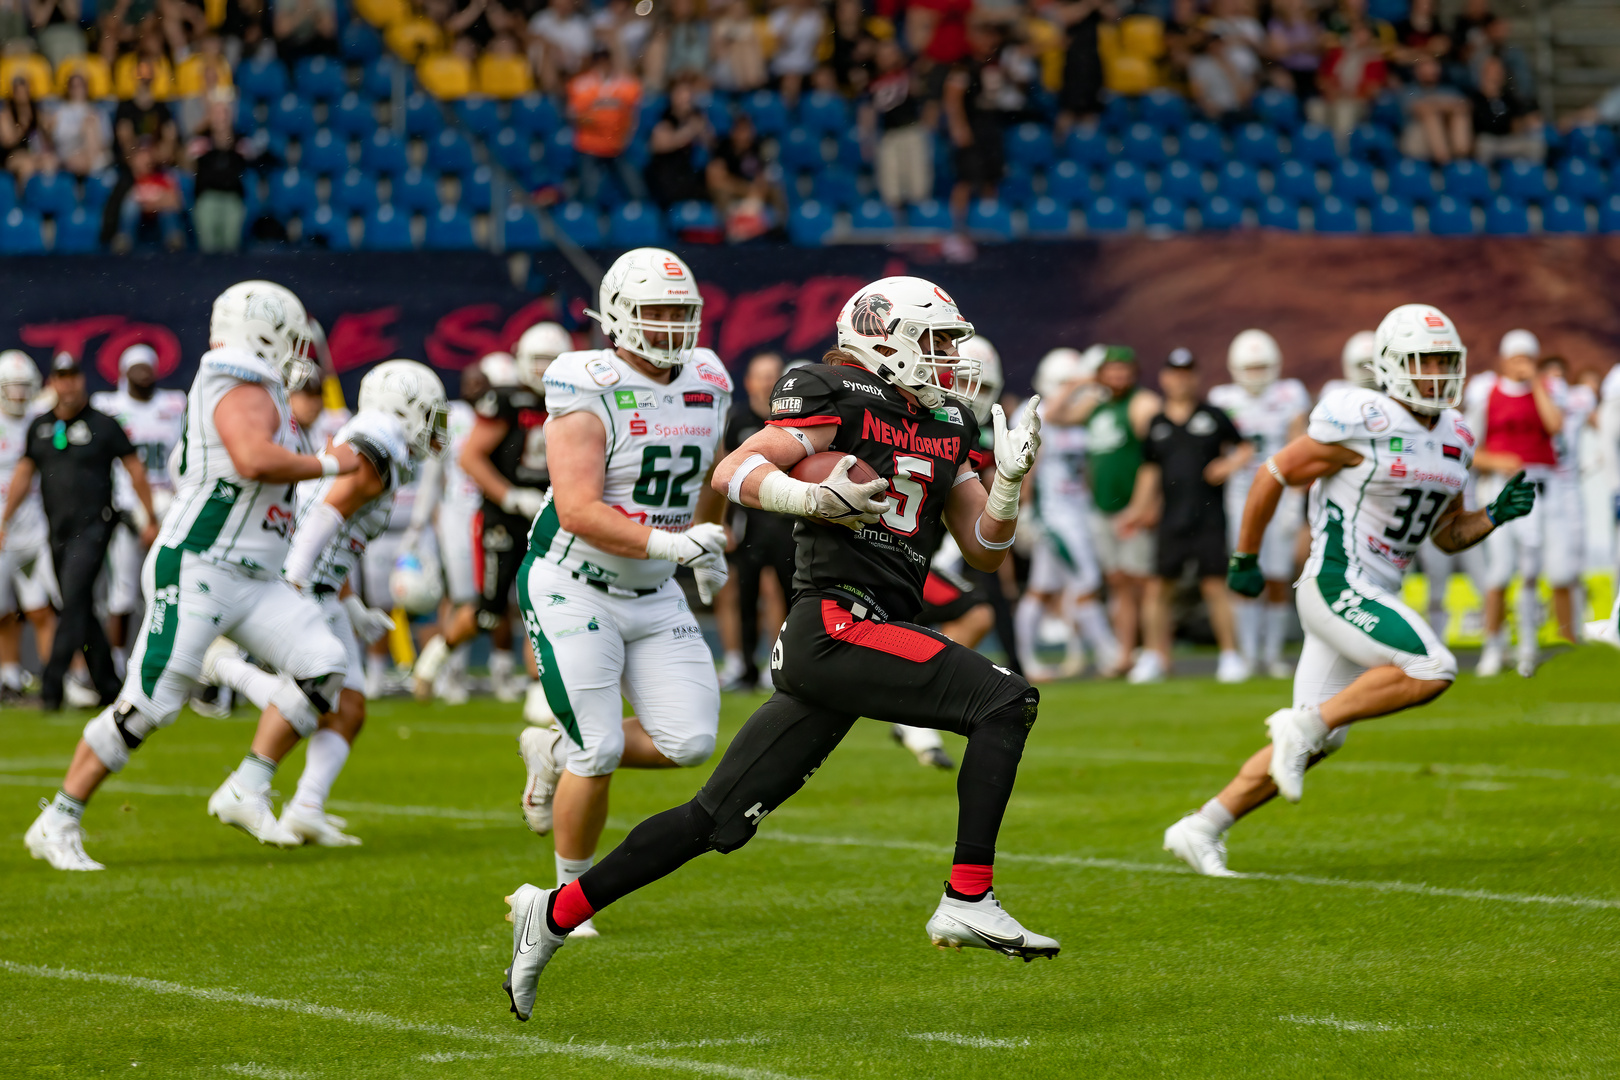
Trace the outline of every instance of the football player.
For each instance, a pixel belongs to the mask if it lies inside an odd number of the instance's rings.
[[[286,387],[302,384],[309,371],[310,327],[302,304],[292,292],[268,281],[245,281],[229,288],[213,303],[209,348],[189,392],[186,428],[175,454],[175,498],[144,569],[147,607],[118,700],[87,723],[61,788],[24,835],[29,852],[60,870],[103,870],[83,849],[81,819],[86,803],[109,775],[119,772],[151,733],[172,723],[201,674],[204,655],[216,636],[225,635],[287,675],[274,703],[301,735],[315,732],[319,717],[331,710],[345,673],[346,653],[313,600],[294,591],[277,573],[288,551],[294,487],[299,481],[354,472],[360,459],[354,448],[336,445],[313,455],[297,453]],[[278,828],[269,801],[270,771],[238,768],[242,800],[220,810],[220,818],[261,836]]]
[[[1025,958],[1056,955],[1059,942],[1027,930],[1000,906],[991,885],[995,841],[1040,696],[1025,680],[965,647],[907,620],[920,608],[930,556],[947,526],[971,565],[994,571],[1013,542],[1021,482],[1038,446],[1038,413],[1009,430],[999,405],[994,407],[996,474],[988,493],[968,458],[979,442],[971,404],[978,379],[977,363],[957,357],[958,343],[974,331],[945,291],[917,277],[890,277],[871,283],[848,301],[837,319],[838,347],[822,363],[789,371],[774,390],[768,426],[733,451],[715,472],[712,486],[742,504],[799,516],[794,599],[771,660],[777,691],[746,723],[701,791],[691,801],[642,822],[602,862],[560,890],[521,885],[510,898],[515,943],[506,985],[518,1020],[531,1016],[539,975],[573,930],[602,908],[708,851],[732,852],[747,843],[765,818],[804,785],[862,714],[882,722],[943,727],[969,738],[957,783],[961,807],[950,883],[926,929],[937,946],[983,948]],[[796,480],[786,472],[809,455],[830,450],[843,455],[819,483]],[[849,476],[857,459],[879,475],[862,484]]]
[[[1280,793],[1291,803],[1301,800],[1305,770],[1342,747],[1351,723],[1419,706],[1442,694],[1455,680],[1458,664],[1422,616],[1401,601],[1401,579],[1426,536],[1449,553],[1477,544],[1499,526],[1526,515],[1534,505],[1535,489],[1520,474],[1507,483],[1488,509],[1465,511],[1462,494],[1476,439],[1456,409],[1462,397],[1467,354],[1453,321],[1432,306],[1412,304],[1393,309],[1378,326],[1374,369],[1381,389],[1344,388],[1324,396],[1311,413],[1306,432],[1266,460],[1250,488],[1236,550],[1230,560],[1229,585],[1241,595],[1258,596],[1266,587],[1258,550],[1285,488],[1309,484],[1311,552],[1295,595],[1306,638],[1294,679],[1293,705],[1266,718],[1272,743],[1255,754],[1216,797],[1166,830],[1163,846],[1203,874],[1229,877],[1223,836],[1233,823]]]
[[[4,612],[4,625],[0,627],[0,692],[10,696],[22,693],[28,680],[21,664],[21,624],[13,613],[20,613],[34,628],[37,654],[44,659],[51,654],[56,619],[55,610],[61,604],[40,493],[35,489],[15,514],[0,551],[0,612]],[[39,411],[35,403],[40,393],[42,380],[36,363],[19,349],[0,352],[0,505],[4,504],[14,470],[25,449],[29,424]]]

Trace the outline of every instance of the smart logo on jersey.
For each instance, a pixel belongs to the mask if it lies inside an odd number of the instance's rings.
[[[658,405],[656,393],[652,390],[638,389],[614,390],[614,398],[617,409],[622,411],[635,410],[649,410],[656,409]]]

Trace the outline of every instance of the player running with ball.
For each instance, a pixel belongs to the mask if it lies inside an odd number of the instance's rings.
[[[1466,351],[1451,320],[1434,307],[1412,304],[1393,309],[1378,327],[1373,364],[1378,390],[1346,387],[1329,392],[1311,413],[1306,432],[1264,462],[1250,490],[1228,576],[1230,587],[1247,597],[1259,596],[1265,583],[1257,552],[1286,487],[1308,485],[1312,551],[1295,592],[1306,639],[1295,675],[1293,707],[1276,711],[1266,721],[1273,742],[1250,758],[1219,795],[1166,830],[1163,846],[1203,874],[1230,877],[1222,835],[1234,822],[1280,793],[1291,803],[1301,800],[1305,771],[1343,745],[1350,724],[1423,704],[1443,693],[1457,677],[1457,663],[1422,616],[1400,601],[1401,579],[1426,537],[1447,554],[1475,545],[1500,525],[1530,513],[1536,493],[1520,473],[1487,509],[1466,512],[1462,495],[1476,440],[1457,411],[1466,371]]]
[[[801,788],[862,714],[876,720],[948,729],[969,738],[958,780],[960,811],[951,879],[926,931],[937,946],[986,948],[1025,958],[1056,955],[1059,942],[1027,930],[1001,908],[991,887],[995,842],[1039,698],[1025,680],[939,634],[906,621],[918,612],[930,557],[947,527],[970,565],[993,572],[1013,542],[1020,484],[1038,449],[1038,411],[1010,431],[998,405],[993,412],[996,475],[987,492],[968,459],[979,434],[970,404],[980,377],[977,362],[957,357],[957,348],[974,331],[945,292],[921,278],[893,277],[876,281],[852,297],[837,318],[838,347],[822,363],[789,371],[774,389],[768,425],[732,452],[715,471],[713,486],[740,504],[799,516],[793,602],[771,661],[777,691],[741,729],[708,782],[691,801],[646,820],[597,866],[560,890],[521,885],[510,898],[515,945],[506,985],[517,1019],[531,1016],[542,970],[573,929],[603,908],[708,851],[732,852],[749,842],[763,819]],[[796,479],[787,472],[810,455],[831,450],[843,456],[814,483]],[[857,463],[877,476],[863,483],[850,475]]]

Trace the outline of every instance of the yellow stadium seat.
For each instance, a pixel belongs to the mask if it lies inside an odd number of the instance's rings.
[[[373,25],[382,28],[408,21],[414,17],[408,0],[355,0],[354,10]]]
[[[407,61],[413,63],[426,54],[435,52],[443,47],[443,33],[438,25],[426,19],[415,18],[407,21],[395,23],[385,31],[385,40],[390,49]]]
[[[452,100],[464,97],[472,92],[473,76],[471,65],[463,57],[450,53],[439,53],[424,58],[417,66],[418,79],[427,92],[442,100]]]
[[[1148,60],[1157,60],[1165,52],[1164,25],[1159,18],[1148,15],[1137,15],[1122,19],[1120,26],[1120,52]]]
[[[479,58],[477,65],[477,84],[479,93],[499,99],[512,99],[531,92],[534,88],[532,74],[527,60],[520,56],[500,56],[485,54]]]
[[[1041,82],[1047,89],[1055,92],[1061,89],[1063,68],[1065,61],[1065,45],[1062,33],[1055,24],[1046,19],[1028,18],[1021,25],[1027,39],[1029,49],[1036,55],[1040,66]]]
[[[212,29],[216,29],[223,24],[227,13],[227,0],[204,0],[204,13],[207,26]]]
[[[1119,29],[1117,24],[1105,21],[1098,26],[1098,46],[1100,58],[1106,64],[1120,53]]]
[[[56,95],[66,97],[68,79],[76,73],[85,76],[89,96],[94,100],[112,96],[113,90],[111,74],[105,62],[100,56],[92,54],[65,58],[56,68],[54,82]]]
[[[36,53],[6,57],[0,61],[0,94],[7,98],[11,97],[13,80],[20,77],[27,80],[30,94],[36,100],[50,96],[53,88],[52,72],[49,62]]]
[[[176,92],[178,97],[190,97],[202,93],[204,89],[204,66],[206,59],[202,54],[198,53],[189,57],[180,64],[175,74]],[[231,71],[228,63],[221,58],[216,62],[215,67],[218,85],[225,88],[233,87]]]
[[[1158,85],[1158,72],[1151,62],[1140,57],[1121,53],[1105,65],[1105,80],[1108,88],[1117,93],[1127,95],[1138,95],[1144,93]]]
[[[127,100],[134,96],[136,88],[136,75],[138,60],[136,54],[126,54],[118,59],[113,72],[114,91],[118,98]],[[168,100],[175,96],[175,82],[172,66],[167,58],[163,57],[153,65],[152,93],[157,100]]]

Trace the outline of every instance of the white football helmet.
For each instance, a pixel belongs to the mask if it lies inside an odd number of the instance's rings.
[[[14,349],[0,352],[0,410],[11,417],[21,417],[26,415],[29,405],[41,392],[42,376],[35,362],[24,352]]]
[[[268,281],[252,280],[238,283],[225,290],[214,302],[210,325],[210,341],[219,345],[240,348],[256,356],[279,373],[285,388],[300,386],[317,367],[312,360],[313,332],[304,305],[289,289]]]
[[[420,460],[441,455],[448,444],[447,428],[448,406],[446,392],[438,376],[424,364],[406,359],[394,359],[379,364],[366,374],[360,384],[358,404],[359,411],[376,411],[395,417],[403,427],[413,455]]]
[[[971,404],[980,425],[990,423],[991,408],[1000,398],[1005,386],[1003,370],[998,351],[988,339],[975,335],[959,345],[959,355],[979,362],[980,384]]]
[[[1052,400],[1063,386],[1094,375],[1095,367],[1088,369],[1087,358],[1079,351],[1068,346],[1051,349],[1039,362],[1032,383],[1033,390],[1045,400]]]
[[[509,353],[498,351],[487,354],[480,359],[478,366],[492,387],[511,387],[519,384],[519,375],[515,359]]]
[[[841,310],[836,323],[838,347],[885,381],[910,391],[925,408],[937,408],[947,394],[971,404],[982,380],[979,360],[958,355],[957,348],[974,334],[973,326],[962,317],[951,297],[931,282],[917,277],[897,276],[877,280],[855,293]]]
[[[423,615],[436,611],[443,596],[442,574],[437,563],[431,560],[424,561],[416,552],[407,551],[399,554],[389,578],[390,595],[396,605],[412,615]]]
[[[1232,341],[1228,353],[1228,368],[1234,382],[1251,394],[1260,394],[1280,377],[1283,360],[1279,346],[1270,334],[1260,328],[1241,331]]]
[[[1519,356],[1525,356],[1534,359],[1540,359],[1541,347],[1538,339],[1533,332],[1522,329],[1513,329],[1504,334],[1499,346],[1499,356],[1503,359]]]
[[[1466,374],[1466,350],[1452,321],[1435,307],[1418,303],[1399,306],[1384,317],[1376,331],[1376,350],[1372,364],[1378,385],[1384,393],[1420,414],[1435,415],[1460,403]],[[1421,364],[1425,356],[1441,358],[1442,370],[1438,373],[1423,373]]]
[[[1375,332],[1368,329],[1355,332],[1346,342],[1340,355],[1344,379],[1353,385],[1376,390],[1377,384],[1373,369],[1373,361],[1377,349]]]
[[[515,348],[515,360],[520,380],[532,389],[542,391],[544,372],[558,355],[574,350],[572,338],[562,326],[554,322],[542,322],[528,328],[520,337]]]
[[[691,270],[679,257],[665,249],[636,248],[620,256],[603,277],[599,291],[599,310],[586,309],[585,314],[598,321],[611,344],[622,347],[659,368],[669,368],[684,362],[688,353],[698,345],[703,300]],[[677,319],[650,320],[641,313],[644,306],[679,306],[684,314]]]

